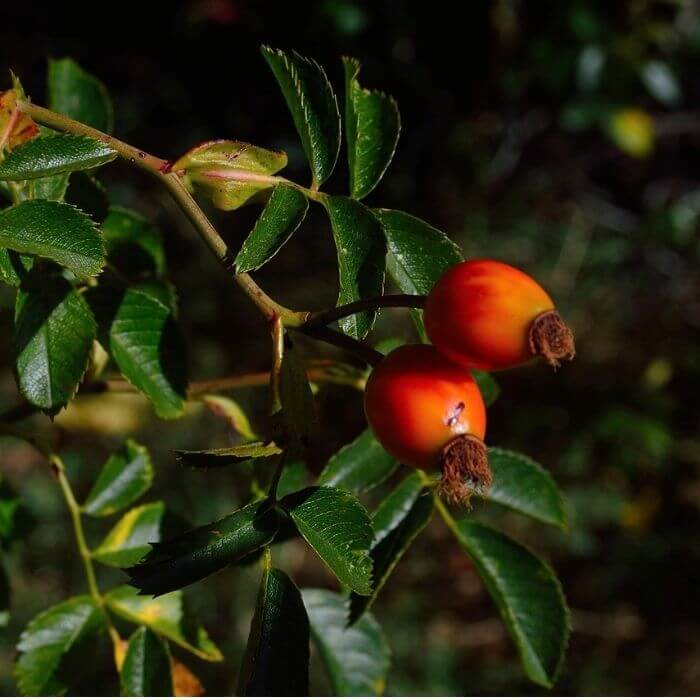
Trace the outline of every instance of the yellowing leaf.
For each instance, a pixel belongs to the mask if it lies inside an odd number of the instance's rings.
[[[615,112],[610,121],[609,128],[611,137],[618,147],[628,155],[638,158],[647,157],[653,151],[655,134],[654,119],[646,112],[638,108],[624,108]]]

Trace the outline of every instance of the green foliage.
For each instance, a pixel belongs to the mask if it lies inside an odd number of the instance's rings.
[[[69,172],[97,167],[115,159],[118,154],[103,142],[83,136],[64,134],[57,134],[31,140],[14,150],[0,165],[0,179],[10,181],[18,181],[37,178],[43,178]]]
[[[105,255],[104,246],[100,232],[91,219],[76,208],[64,203],[34,199],[0,211],[0,246],[20,253],[41,256],[66,267],[80,277],[89,277],[99,274],[105,264]]]
[[[343,61],[345,73],[345,129],[348,152],[351,197],[361,200],[372,191],[382,178],[392,159],[398,143],[400,128],[400,119],[398,107],[394,99],[380,92],[360,88],[358,78],[360,63],[356,59],[345,57]]]
[[[118,451],[111,455],[103,467],[82,508],[84,512],[94,516],[108,516],[130,505],[148,490],[152,484],[154,472],[152,463],[147,449],[132,440],[127,440],[124,446]]]
[[[317,189],[331,175],[337,159],[340,146],[340,120],[336,98],[323,68],[313,60],[304,57],[295,52],[289,53],[263,46],[261,50],[277,80],[291,114],[312,172],[312,188]]]
[[[380,627],[371,614],[365,615],[361,621],[351,627],[347,626],[347,600],[336,593],[320,589],[303,589],[302,594],[310,624],[311,636],[322,660],[334,694],[341,697],[354,696],[358,697],[379,696],[383,695],[390,664],[390,651]]]
[[[10,250],[0,248],[0,281],[8,285],[18,287],[27,271],[31,269],[34,261],[31,256],[22,256]]]
[[[66,279],[56,274],[43,274],[36,272],[26,277],[17,295],[15,318],[15,336],[16,370],[20,391],[30,403],[50,413],[55,413],[68,403],[75,393],[87,367],[91,348],[96,334],[95,321],[82,295],[78,293]]]
[[[151,697],[169,697],[174,695],[170,666],[170,656],[166,645],[161,639],[145,627],[141,627],[130,637],[120,675],[123,696]]]
[[[309,696],[308,666],[309,660],[309,620],[299,591],[287,574],[277,569],[266,569],[262,578],[257,602],[239,678],[237,694],[241,696]]]
[[[254,442],[231,447],[198,451],[189,451],[179,450],[174,453],[179,462],[188,467],[204,469],[228,466],[259,458],[273,456],[281,453],[281,449],[273,442],[267,443]]]
[[[254,271],[260,268],[273,257],[289,239],[302,222],[308,209],[308,202],[305,196],[295,188],[287,185],[277,185],[272,192],[252,231],[246,239],[235,259],[237,273]]]
[[[368,595],[371,591],[371,561],[368,555],[373,537],[370,519],[365,509],[353,495],[340,489],[325,486],[309,488],[286,497],[282,500],[282,506],[290,516],[300,533],[341,582],[361,595]]]

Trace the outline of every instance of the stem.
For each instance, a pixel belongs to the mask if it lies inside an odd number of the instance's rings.
[[[280,391],[280,375],[284,354],[284,336],[285,332],[283,323],[279,317],[273,320],[271,331],[272,339],[272,366],[270,374],[271,406],[271,416],[282,410]]]
[[[100,131],[65,116],[23,100],[16,102],[19,109],[41,124],[60,131],[86,136],[100,141],[111,147],[122,159],[154,176],[166,187],[206,244],[222,266],[228,271],[232,270],[233,265],[228,247],[208,218],[186,188],[177,174],[168,172],[169,162],[145,152]],[[308,316],[307,312],[296,312],[279,305],[262,290],[247,273],[234,274],[235,281],[267,318],[281,317],[285,325],[295,326],[303,324]]]
[[[286,461],[287,455],[287,449],[280,456],[268,490],[268,498],[273,502],[275,502],[277,498],[277,490]]]
[[[409,308],[423,308],[426,297],[421,295],[395,294],[363,299],[329,310],[311,313],[304,327],[313,326],[323,326],[361,311],[392,307]]]
[[[311,337],[336,346],[353,354],[374,368],[385,356],[368,345],[349,336],[339,331],[325,327],[307,326],[296,329]]]

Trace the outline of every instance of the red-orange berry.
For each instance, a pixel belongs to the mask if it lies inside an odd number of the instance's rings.
[[[424,308],[424,320],[427,333],[434,346],[449,359],[466,367],[488,370],[496,370],[517,366],[540,354],[554,367],[558,367],[561,360],[572,359],[575,353],[573,334],[556,310],[551,298],[538,283],[525,273],[509,265],[493,260],[474,260],[457,264],[444,273],[428,296]]]
[[[451,362],[429,345],[405,345],[396,349],[380,362],[368,378],[365,394],[365,410],[368,422],[378,440],[387,451],[404,464],[427,470],[441,468],[443,473],[442,492],[453,501],[467,501],[471,493],[488,489],[492,480],[483,441],[486,427],[486,410],[478,387],[468,370]]]

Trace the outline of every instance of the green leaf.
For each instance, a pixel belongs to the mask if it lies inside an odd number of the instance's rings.
[[[400,559],[414,540],[429,522],[433,512],[433,495],[424,485],[418,474],[411,474],[382,502],[373,517],[373,528],[375,532],[375,538],[370,554],[373,564],[373,589],[370,596],[351,595],[349,620],[351,624],[358,620],[374,602],[379,592],[386,582]]]
[[[496,401],[500,394],[500,387],[498,383],[495,379],[492,374],[481,370],[471,370],[472,375],[478,386],[485,404],[488,408]]]
[[[14,671],[19,691],[26,696],[51,695],[63,695],[67,689],[57,674],[61,660],[74,646],[90,635],[98,631],[104,624],[104,616],[89,596],[79,596],[64,601],[40,614],[31,621],[21,636],[17,648],[20,655]]]
[[[102,224],[102,228],[109,261],[125,274],[129,276],[148,274],[160,277],[165,275],[166,264],[162,232],[140,214],[121,207],[112,206]]]
[[[488,452],[489,462],[493,475],[493,483],[487,496],[488,500],[497,503],[540,521],[566,530],[567,521],[564,503],[555,483],[547,471],[534,461],[522,454],[499,448],[490,448]]]
[[[310,479],[310,472],[302,461],[293,461],[288,463],[286,461],[277,488],[277,496],[279,500],[290,494],[300,490],[308,486]],[[296,535],[295,531],[292,535]]]
[[[365,298],[377,296],[383,294],[386,260],[386,247],[381,227],[372,212],[359,202],[345,197],[326,197],[322,201],[329,215],[337,250],[339,273],[339,287],[338,306]],[[361,339],[370,331],[376,317],[376,311],[364,311],[341,320],[339,324],[342,329],[354,338]]]
[[[375,209],[374,213],[381,223],[388,246],[388,268],[391,275],[403,293],[423,295],[429,294],[435,283],[445,270],[463,259],[461,251],[444,233],[415,217],[400,211],[385,209]]]
[[[563,661],[569,634],[569,614],[559,583],[551,569],[527,549],[501,532],[474,521],[464,520],[454,524],[454,531],[460,543],[472,560],[486,587],[496,603],[507,628],[517,647],[526,673],[533,682],[546,687],[552,687]]]
[[[253,430],[245,413],[237,402],[228,397],[219,395],[209,394],[201,397],[202,404],[214,414],[225,418],[234,430],[240,434],[243,438],[250,441],[254,441],[257,436]]]
[[[238,683],[237,695],[242,696],[266,696],[277,697],[296,696],[301,697],[309,695],[309,622],[299,590],[285,573],[277,569],[264,571]]]
[[[65,203],[43,200],[31,200],[0,211],[0,246],[8,248],[19,253],[36,255],[50,259],[68,268],[79,277],[89,277],[99,274],[105,264],[105,254],[103,242],[99,230],[91,220],[77,208]]]
[[[12,181],[35,179],[73,171],[94,168],[117,158],[117,152],[103,142],[89,137],[70,134],[56,134],[30,140],[11,152],[0,165],[0,179]]]
[[[140,506],[129,511],[123,516],[92,553],[93,558],[106,565],[118,567],[127,567],[136,564],[150,549],[150,544],[158,541],[160,537],[160,526],[164,511],[164,506],[161,501]]]
[[[103,222],[107,215],[110,205],[108,196],[105,187],[90,173],[85,170],[71,173],[68,188],[65,194],[65,200],[87,213],[97,222]]]
[[[370,430],[364,430],[355,440],[344,447],[331,457],[318,479],[319,484],[337,487],[353,492],[358,493],[370,490],[385,481],[398,468],[398,462],[382,448]]]
[[[347,599],[334,592],[320,589],[303,589],[302,594],[310,624],[311,635],[330,681],[334,695],[342,697],[353,696],[358,697],[379,696],[383,695],[390,664],[390,651],[379,625],[371,614],[365,615],[361,621],[350,628],[347,624]]]
[[[173,452],[179,462],[185,466],[205,469],[229,466],[253,459],[272,456],[281,453],[281,449],[273,442],[268,443],[254,442],[231,447],[198,451],[190,451],[178,450]]]
[[[264,45],[261,50],[279,85],[291,114],[312,172],[313,182],[312,186],[315,190],[331,175],[337,159],[340,145],[340,119],[337,101],[324,69],[317,63],[294,52],[288,53]]]
[[[176,418],[183,414],[187,383],[186,350],[184,338],[170,309],[150,295],[133,289],[99,287],[89,290],[88,299],[98,322],[100,342],[107,349],[126,379],[144,394],[151,402],[158,416],[167,419]]]
[[[145,627],[141,627],[134,632],[129,641],[120,674],[122,690],[122,695],[130,697],[170,697],[174,696],[169,652],[165,643],[151,631]]]
[[[21,256],[17,253],[0,247],[0,281],[11,286],[19,286],[23,277],[31,268],[34,261],[31,256]]]
[[[254,502],[218,521],[187,531],[176,538],[155,544],[142,563],[126,570],[131,578],[130,583],[142,592],[157,595],[176,590],[202,579],[219,570],[242,559],[266,545],[273,539],[278,527],[278,516],[268,503]]]
[[[85,513],[100,517],[111,515],[133,503],[150,488],[153,480],[154,472],[148,449],[129,439],[120,450],[111,455],[103,467],[82,508]]]
[[[284,498],[281,504],[291,517],[300,533],[343,584],[362,595],[369,595],[371,591],[371,561],[369,557],[369,549],[372,543],[373,535],[370,518],[362,504],[350,493],[326,486],[308,488]]]
[[[58,60],[49,60],[48,73],[49,108],[109,134],[113,128],[113,109],[110,97],[102,82],[84,70],[72,59],[66,58]]]
[[[308,202],[305,196],[296,188],[286,185],[278,185],[272,192],[268,201],[251,232],[246,239],[235,260],[237,274],[259,269],[275,255],[288,240],[304,219],[308,208]]]
[[[15,320],[16,371],[20,391],[30,403],[48,412],[53,413],[65,406],[75,393],[87,367],[92,346],[96,333],[95,321],[83,297],[60,275],[33,273],[24,280],[17,296]]]
[[[70,180],[70,173],[62,173],[60,174],[41,178],[31,181],[30,186],[33,190],[33,199],[59,201],[63,201],[67,192]]]
[[[210,198],[215,207],[227,211],[236,209],[248,203],[263,191],[273,188],[279,180],[271,176],[286,166],[288,156],[283,152],[273,151],[258,147],[245,142],[220,140],[203,143],[187,152],[172,165],[172,171],[181,173],[186,183],[198,193]]]
[[[145,626],[202,659],[212,662],[222,661],[223,657],[220,651],[212,641],[203,627],[199,626],[192,612],[188,610],[182,591],[175,591],[162,596],[155,600],[150,596],[139,595],[135,589],[129,586],[121,586],[105,594],[105,603],[111,612],[135,624]]]
[[[381,92],[363,89],[358,82],[360,63],[355,58],[344,57],[345,81],[345,128],[348,154],[351,194],[353,198],[360,199],[368,195],[376,186],[382,178],[394,155],[398,141],[400,129],[400,117],[398,107],[394,99]]]

